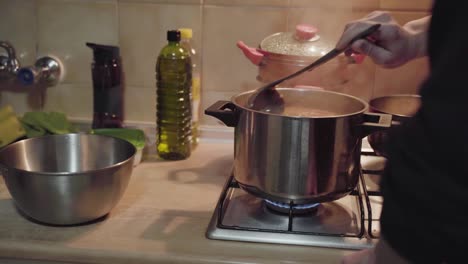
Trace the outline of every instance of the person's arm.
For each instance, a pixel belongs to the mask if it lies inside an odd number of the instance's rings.
[[[379,11],[375,11],[363,18],[349,23],[345,27],[345,29],[341,37],[336,46],[338,48],[342,48],[357,34],[370,26],[378,23],[382,26],[371,36],[371,40],[367,39],[359,40],[354,42],[351,47],[352,51],[367,55],[377,64],[387,68],[392,68],[400,66],[416,58],[425,56],[427,52],[427,33],[430,20],[430,16],[409,22],[403,26],[399,25],[393,17],[387,12]]]
[[[414,20],[406,23],[403,27],[410,35],[413,39],[411,42],[414,46],[410,49],[414,51],[414,57],[417,58],[422,57],[427,55],[427,46],[428,30],[430,22],[431,16],[427,16],[420,19]]]

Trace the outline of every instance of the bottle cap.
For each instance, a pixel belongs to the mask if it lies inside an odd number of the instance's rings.
[[[167,40],[170,41],[178,41],[176,42],[180,41],[181,37],[181,35],[180,31],[176,30],[170,30],[168,31],[167,32]]]
[[[192,39],[193,35],[193,32],[191,28],[180,28],[179,30],[181,33],[181,38],[184,39]]]
[[[92,49],[93,49],[93,53],[95,62],[100,63],[104,63],[110,60],[117,59],[121,58],[120,57],[120,52],[119,47],[115,46],[104,45],[92,43],[90,43],[89,42],[85,44]]]

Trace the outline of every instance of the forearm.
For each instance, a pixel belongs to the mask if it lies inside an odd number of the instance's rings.
[[[426,16],[426,17],[408,22],[403,27],[411,36],[411,43],[409,48],[413,50],[414,58],[419,58],[427,55],[428,30],[430,24],[431,16]]]

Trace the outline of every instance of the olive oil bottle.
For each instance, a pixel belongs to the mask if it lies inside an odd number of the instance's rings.
[[[160,158],[168,160],[180,160],[188,158],[191,153],[191,122],[192,124],[191,106],[192,65],[190,54],[180,43],[181,36],[179,30],[172,30],[167,32],[167,36],[168,44],[161,50],[156,63],[156,80],[157,100],[156,104],[157,136],[157,152]]]
[[[189,53],[191,58],[192,66],[192,86],[191,91],[192,99],[191,104],[192,102],[192,150],[198,145],[199,141],[199,122],[201,114],[201,65],[200,61],[201,61],[200,55],[198,51],[195,47],[193,39],[193,32],[191,28],[180,28],[178,29],[181,33],[181,44]]]

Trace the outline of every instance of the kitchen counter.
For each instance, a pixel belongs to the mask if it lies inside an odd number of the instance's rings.
[[[91,224],[69,227],[57,227],[41,225],[26,219],[18,213],[7,190],[2,178],[0,178],[0,263],[90,263],[244,263],[339,263],[342,256],[350,251],[325,248],[210,240],[205,237],[205,232],[224,184],[231,171],[233,159],[233,141],[203,141],[188,160],[171,162],[157,160],[155,153],[148,153],[141,164],[134,168],[129,185],[122,199],[107,217]]]

